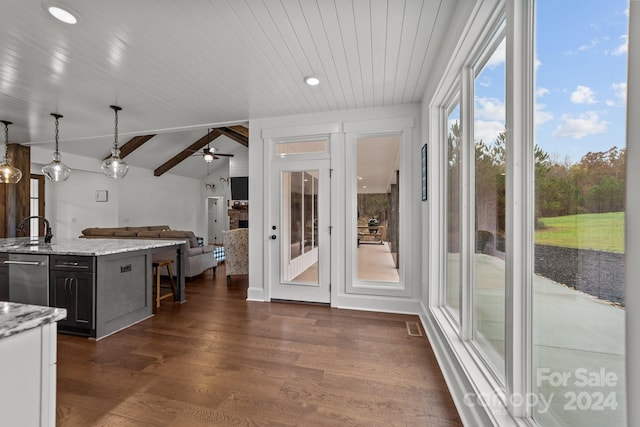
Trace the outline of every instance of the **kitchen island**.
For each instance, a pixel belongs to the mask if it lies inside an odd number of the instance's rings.
[[[50,243],[22,238],[0,239],[0,262],[9,273],[0,271],[0,280],[8,276],[9,288],[8,300],[12,301],[14,295],[47,293],[45,299],[50,307],[61,307],[67,309],[67,318],[58,324],[58,331],[83,335],[99,339],[152,316],[152,258],[154,253],[166,253],[168,249],[176,249],[176,258],[177,293],[174,300],[184,303],[184,275],[183,256],[186,242],[181,240],[97,239],[79,239]],[[46,263],[48,271],[45,279],[32,280],[23,278],[29,273],[21,273],[30,268],[30,264],[37,265],[41,270]],[[32,288],[26,293],[23,288]]]
[[[2,383],[0,390],[0,424],[8,426],[56,426],[56,322],[62,320],[67,312],[63,309],[4,302],[0,302],[0,376]]]

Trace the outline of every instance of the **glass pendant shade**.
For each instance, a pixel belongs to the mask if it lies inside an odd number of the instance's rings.
[[[14,167],[10,164],[11,162],[9,158],[5,157],[2,164],[0,166],[0,183],[8,183],[10,184],[17,183],[21,180],[22,176],[22,172],[18,169]]]
[[[43,174],[49,179],[55,182],[66,181],[69,177],[71,173],[71,169],[61,162],[61,157],[59,151],[59,119],[64,116],[54,113],[50,113],[55,119],[55,150],[53,154],[53,160],[42,168]]]
[[[105,176],[114,179],[120,179],[125,177],[128,171],[128,164],[120,158],[120,151],[118,147],[118,111],[122,110],[122,108],[115,105],[111,105],[110,108],[114,110],[115,117],[114,122],[114,145],[111,151],[111,156],[106,159],[102,162],[101,169]]]
[[[43,167],[42,171],[45,176],[53,181],[57,182],[62,181],[66,181],[69,177],[71,173],[71,169],[65,165],[60,161],[60,156],[58,152],[54,152],[53,157],[53,161]]]
[[[2,164],[0,164],[0,183],[12,184],[17,183],[21,180],[22,176],[22,171],[12,166],[10,158],[8,156],[8,125],[13,123],[11,122],[2,120],[1,122],[4,124],[5,132],[5,156],[3,160]]]
[[[111,152],[111,156],[106,159],[102,162],[101,169],[104,175],[110,178],[115,179],[120,179],[125,177],[128,171],[128,164],[123,160],[119,156],[121,150],[114,148]]]
[[[204,156],[203,156],[206,163],[211,163],[214,159],[214,157],[212,153],[208,152],[209,153],[205,153]]]

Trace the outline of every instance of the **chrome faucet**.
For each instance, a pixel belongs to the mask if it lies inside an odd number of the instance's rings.
[[[46,243],[51,243],[52,238],[53,236],[49,221],[45,218],[40,216],[31,216],[24,218],[16,228],[16,231],[23,231],[25,225],[29,220],[34,219],[39,219],[43,221],[45,223],[46,227],[46,231],[44,239],[45,244]]]

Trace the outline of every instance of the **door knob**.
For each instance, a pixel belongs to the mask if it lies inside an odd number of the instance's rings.
[[[275,235],[271,235],[270,237],[272,240],[276,240],[277,236],[274,234]]]

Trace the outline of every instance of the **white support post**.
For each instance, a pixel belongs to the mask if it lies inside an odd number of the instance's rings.
[[[507,407],[511,415],[518,418],[529,417],[531,408],[526,405],[526,399],[510,399],[511,396],[525,397],[531,388],[532,350],[532,300],[534,205],[534,155],[533,132],[534,84],[533,19],[534,5],[532,0],[509,0],[506,4],[506,33],[506,149],[506,207],[506,250],[506,293],[505,346]]]

